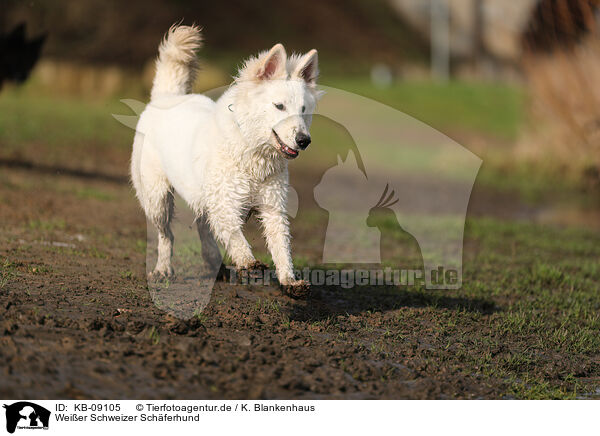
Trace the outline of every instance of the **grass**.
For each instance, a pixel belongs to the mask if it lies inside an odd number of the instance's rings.
[[[47,220],[39,219],[32,219],[27,222],[27,227],[32,230],[40,230],[47,231],[60,230],[64,230],[67,225],[64,219],[53,219],[55,218]]]
[[[158,329],[154,326],[153,326],[149,329],[148,333],[148,337],[152,344],[153,345],[155,345],[159,344],[160,340],[160,333]]]
[[[101,144],[107,147],[122,146],[131,140],[132,132],[112,118],[111,113],[121,113],[130,114],[128,108],[115,100],[103,101],[87,101],[71,98],[58,98],[36,93],[27,87],[14,89],[7,89],[0,94],[0,141],[4,147],[16,148],[23,144],[40,142],[51,147],[61,148],[86,145],[90,143]]]
[[[464,129],[498,136],[504,138],[514,138],[523,117],[523,93],[515,86],[481,83],[451,82],[447,84],[438,84],[430,82],[399,82],[386,89],[376,87],[366,78],[332,78],[324,80],[324,84],[371,98],[403,111],[439,129]],[[132,115],[131,110],[117,99],[82,100],[74,98],[60,98],[41,92],[36,84],[32,83],[20,88],[5,89],[0,96],[0,141],[6,146],[18,146],[23,143],[40,142],[56,147],[62,147],[89,142],[103,144],[108,147],[129,145],[133,133],[114,119],[111,114]],[[122,98],[132,97],[123,94]]]
[[[124,270],[126,271],[121,271],[120,275],[122,279],[126,280],[131,281],[135,279],[135,273],[129,270]]]
[[[16,270],[13,264],[12,264],[7,257],[0,265],[0,290],[4,289],[12,277],[16,274]]]
[[[52,95],[33,80],[19,88],[5,88],[0,95],[0,131],[1,157],[29,159],[52,165],[80,159],[82,166],[98,169],[103,166],[110,170],[119,162],[123,168],[128,161],[133,131],[112,118],[112,114],[133,116],[131,109],[114,97],[108,98],[85,99]],[[512,85],[453,81],[445,84],[423,81],[396,82],[389,88],[379,88],[366,78],[324,77],[322,84],[368,97],[392,107],[420,120],[434,128],[450,135],[466,133],[504,141],[512,141],[518,136],[525,119],[524,109],[525,101],[523,89]],[[515,168],[515,162],[507,162],[505,153],[497,153],[493,160],[486,160],[477,182],[502,189],[540,193],[548,182],[548,174],[537,174],[531,167]],[[313,135],[324,160],[335,162],[335,156],[347,149],[352,140],[343,127],[315,117]],[[112,194],[91,189],[84,189],[75,193],[81,198],[95,198],[102,201],[113,200]],[[126,93],[118,98],[139,98],[139,92],[132,90],[131,95]],[[506,177],[505,165],[510,173],[514,173],[519,177]]]
[[[476,358],[489,374],[509,380],[511,394],[518,398],[573,398],[578,386],[575,379],[569,381],[570,365],[587,356],[594,358],[600,349],[600,295],[597,291],[600,284],[600,247],[598,234],[590,231],[536,226],[526,223],[485,220],[469,220],[466,231],[466,237],[482,246],[476,256],[467,255],[463,293],[473,298],[494,298],[504,309],[489,318],[481,339],[500,344],[511,344],[512,352],[501,358],[486,362],[481,355]],[[540,371],[557,353],[564,357],[564,386],[552,382]],[[516,245],[516,250],[507,250],[507,240]]]
[[[485,83],[453,81],[446,83],[438,83],[426,81],[416,81],[398,82],[387,88],[381,88],[374,85],[369,80],[348,78],[330,79],[325,78],[322,82],[326,85],[364,96],[388,105],[422,121],[439,130],[450,133],[464,130],[507,140],[515,140],[524,119],[524,92],[516,86],[496,83]]]
[[[418,287],[398,289],[392,288],[357,287],[341,291],[339,298],[353,305],[367,309],[366,314],[382,314],[392,311],[396,316],[394,323],[386,322],[381,341],[367,345],[378,352],[392,353],[409,342],[430,344],[417,355],[430,366],[437,367],[447,363],[463,373],[465,377],[477,377],[483,384],[488,380],[502,380],[505,385],[503,397],[525,399],[571,399],[595,390],[594,382],[582,382],[587,377],[594,379],[595,364],[600,348],[600,235],[592,230],[538,226],[525,222],[480,218],[467,220],[465,234],[466,242],[462,290],[432,291]],[[362,335],[368,338],[373,326],[367,317],[362,317],[354,339],[360,344]]]

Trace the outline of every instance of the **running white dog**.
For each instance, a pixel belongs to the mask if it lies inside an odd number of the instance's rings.
[[[318,69],[317,51],[313,49],[304,55],[287,56],[284,47],[280,44],[246,61],[232,85],[216,102],[203,95],[190,94],[197,70],[196,52],[201,46],[201,35],[198,27],[172,26],[160,46],[150,103],[140,117],[134,142],[131,164],[131,175],[137,196],[148,218],[158,229],[158,259],[152,277],[162,278],[174,275],[171,263],[173,240],[170,223],[173,212],[173,188],[187,202],[197,216],[204,260],[214,267],[220,260],[213,235],[223,244],[238,269],[254,269],[258,264],[241,229],[250,210],[256,210],[263,226],[267,245],[276,267],[279,282],[291,293],[307,288],[308,284],[295,279],[290,249],[290,233],[286,210],[288,186],[287,161],[298,156],[310,143],[309,129],[319,93],[316,88]]]

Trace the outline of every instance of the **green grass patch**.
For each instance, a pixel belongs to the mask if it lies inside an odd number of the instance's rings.
[[[441,131],[450,133],[458,131],[466,131],[493,136],[506,140],[515,139],[524,120],[524,91],[513,85],[494,83],[485,83],[452,81],[447,83],[440,83],[425,81],[396,82],[388,88],[379,88],[368,80],[351,78],[323,78],[323,84],[370,98],[395,108]]]
[[[0,264],[0,290],[4,289],[10,280],[16,273],[16,269],[13,263],[6,257]]]
[[[66,222],[62,219],[55,218],[57,219],[47,219],[49,220],[35,219],[29,220],[27,223],[27,227],[32,230],[50,231],[57,230],[64,230],[67,226]]]
[[[40,143],[57,148],[86,147],[91,143],[108,147],[122,147],[131,142],[133,131],[123,126],[113,118],[111,114],[131,114],[127,107],[116,100],[104,101],[87,101],[71,98],[59,98],[28,93],[27,88],[18,88],[4,90],[0,96],[0,142],[6,148],[17,149],[24,143]]]

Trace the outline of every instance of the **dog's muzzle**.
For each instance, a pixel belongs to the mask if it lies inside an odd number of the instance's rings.
[[[279,146],[279,150],[283,155],[285,157],[289,159],[293,159],[297,157],[299,153],[299,151],[288,146],[284,143],[275,131],[276,130],[272,130],[274,136]]]

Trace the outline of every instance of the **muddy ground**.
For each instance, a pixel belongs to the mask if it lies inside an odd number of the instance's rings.
[[[89,172],[28,163],[32,159],[4,159],[0,166],[0,396],[6,398],[425,398],[587,398],[597,396],[600,379],[598,269],[599,233],[476,218],[491,204],[512,202],[476,192],[472,203],[472,218],[466,232],[465,285],[460,291],[430,291],[384,287],[360,288],[317,287],[309,301],[295,301],[281,294],[277,286],[251,287],[217,282],[208,308],[188,321],[177,320],[153,305],[145,279],[146,221],[126,180],[126,149],[120,154]],[[309,226],[295,226],[296,252],[309,257],[316,252]]]

